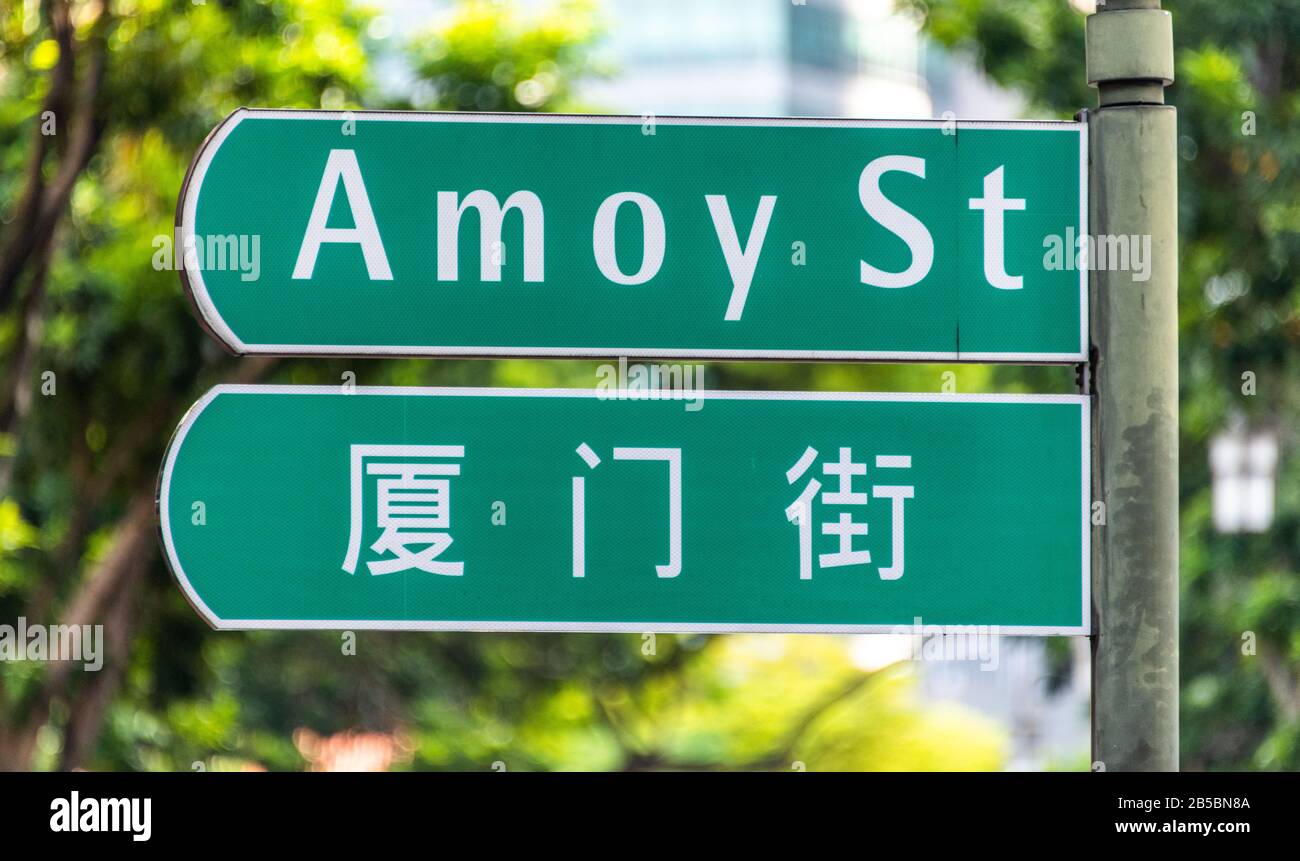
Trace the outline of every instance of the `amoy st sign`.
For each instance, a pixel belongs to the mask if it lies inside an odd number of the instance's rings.
[[[1008,634],[1083,634],[1089,631],[1089,406],[1085,396],[704,392],[698,411],[669,400],[604,400],[591,390],[358,388],[351,394],[334,387],[218,386],[188,413],[167,452],[160,483],[159,508],[166,559],[194,608],[216,628],[341,628],[634,631],[891,631],[915,624],[996,626]]]
[[[197,155],[178,205],[178,240],[184,280],[205,327],[235,353],[429,356],[510,355],[1079,362],[1086,354],[1085,270],[1059,249],[1086,235],[1086,126],[1078,123],[732,119],[238,110],[216,129]]]

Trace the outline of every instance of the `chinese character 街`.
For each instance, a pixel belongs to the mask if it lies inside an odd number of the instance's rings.
[[[867,475],[867,462],[853,462],[851,447],[840,447],[838,460],[822,463],[822,475],[838,479],[834,489],[823,490],[821,481],[811,477],[798,497],[786,509],[786,517],[799,529],[800,580],[812,580],[813,508],[819,497],[823,506],[865,507],[870,499],[865,491],[853,491],[853,477]],[[855,547],[854,538],[868,536],[867,520],[855,521],[850,511],[840,511],[835,519],[822,521],[820,534],[839,538],[836,551],[820,553],[817,558],[818,568],[826,568],[868,564],[872,562],[871,550]],[[878,572],[882,580],[897,580],[904,575],[904,500],[914,498],[914,485],[881,484],[871,486],[871,497],[891,500],[891,565],[879,567]],[[788,484],[795,484],[816,462],[820,453],[810,445],[786,474]],[[875,458],[876,470],[911,469],[910,455],[880,455]]]

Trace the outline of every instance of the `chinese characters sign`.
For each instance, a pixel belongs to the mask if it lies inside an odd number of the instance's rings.
[[[204,326],[233,352],[287,354],[626,356],[1077,362],[1086,359],[1086,271],[1048,252],[1086,234],[1086,126],[1080,123],[659,118],[237,110],[199,151],[179,203],[175,256]]]
[[[1006,634],[1087,633],[1088,406],[1083,397],[706,392],[698,411],[668,400],[605,400],[586,390],[454,389],[359,389],[221,386],[209,392],[186,417],[165,458],[158,503],[166,556],[188,599],[218,628],[381,628],[491,630],[887,631],[914,624],[999,625]]]

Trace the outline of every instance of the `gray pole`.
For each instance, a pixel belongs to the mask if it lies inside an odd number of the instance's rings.
[[[1164,89],[1173,79],[1172,28],[1169,13],[1161,10],[1159,0],[1102,0],[1087,21],[1087,74],[1099,93],[1099,108],[1089,114],[1090,160],[1090,231],[1110,253],[1116,247],[1107,236],[1135,237],[1139,247],[1150,236],[1150,279],[1136,280],[1137,271],[1094,271],[1091,278],[1092,366],[1089,380],[1094,396],[1093,500],[1104,502],[1104,524],[1093,527],[1093,648],[1092,745],[1095,771],[1165,771],[1178,769],[1178,396],[1176,111],[1164,103]]]

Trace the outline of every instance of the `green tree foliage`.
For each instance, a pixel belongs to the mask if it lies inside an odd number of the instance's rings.
[[[0,14],[0,308],[0,382],[0,492],[8,513],[0,571],[0,616],[105,624],[108,658],[102,673],[74,675],[66,666],[5,665],[0,702],[0,765],[19,768],[38,762],[69,767],[88,762],[104,713],[122,689],[141,684],[160,697],[192,672],[158,680],[137,672],[144,649],[181,657],[197,633],[181,623],[155,549],[151,484],[170,429],[193,396],[222,376],[259,379],[274,368],[273,362],[235,363],[198,337],[174,272],[156,270],[156,238],[169,239],[177,191],[196,143],[225,113],[248,101],[315,108],[324,90],[358,94],[365,80],[365,54],[356,34],[364,20],[341,0],[317,0],[300,4],[245,2],[194,4],[187,0],[49,1],[6,4]]]
[[[1165,95],[1179,109],[1181,498],[1182,504],[1182,760],[1188,769],[1249,768],[1300,769],[1300,458],[1294,457],[1300,442],[1300,289],[1300,111],[1300,2],[1236,3],[1187,0],[1173,5],[1177,81]],[[969,52],[995,81],[1024,93],[1036,108],[1064,117],[1096,102],[1081,81],[1084,56],[1083,15],[1063,0],[928,0],[911,4],[924,13],[926,31],[946,46]],[[1270,531],[1256,535],[1220,535],[1212,527],[1207,446],[1213,435],[1235,422],[1277,430],[1281,448],[1276,516]]]
[[[998,767],[1004,754],[1001,731],[956,711],[920,708],[904,669],[857,667],[838,638],[736,638],[473,634],[210,633],[186,603],[157,554],[154,494],[157,471],[168,436],[187,407],[218,380],[337,384],[346,370],[369,385],[593,385],[595,368],[584,362],[448,362],[232,359],[201,332],[167,263],[175,203],[188,161],[207,132],[236,106],[541,110],[565,107],[594,31],[582,5],[538,18],[524,18],[506,4],[471,3],[458,7],[432,32],[395,47],[389,29],[343,0],[28,0],[0,5],[0,405],[0,622],[104,624],[107,639],[104,670],[85,674],[66,664],[0,663],[0,768],[277,769],[355,765],[414,769],[705,768],[982,768]],[[938,389],[943,368],[721,367],[712,384]],[[376,96],[369,60],[407,49],[419,80],[412,99]],[[979,369],[959,369],[963,391],[988,381]]]
[[[472,111],[563,111],[571,97],[569,86],[576,76],[588,70],[587,49],[594,34],[591,3],[571,0],[546,9],[540,18],[525,19],[503,15],[499,5],[477,0],[459,7],[450,20],[412,43],[412,60],[418,76],[429,86],[428,92],[440,109]]]

